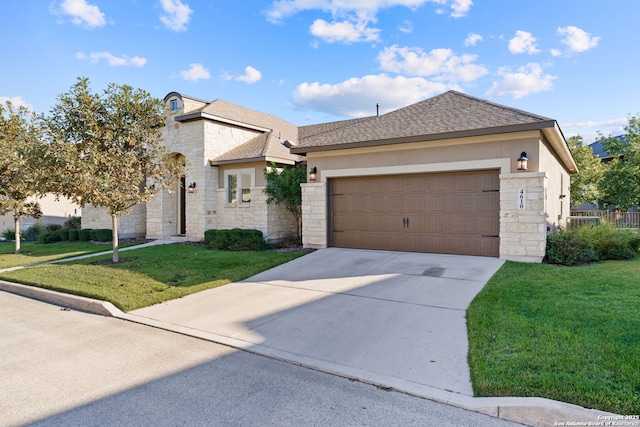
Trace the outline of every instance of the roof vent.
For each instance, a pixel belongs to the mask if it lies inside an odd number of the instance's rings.
[[[288,140],[286,140],[282,142],[282,146],[283,145],[287,148],[289,149],[295,145],[290,141]]]

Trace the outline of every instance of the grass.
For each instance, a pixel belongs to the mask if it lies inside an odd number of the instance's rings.
[[[609,261],[581,267],[563,267],[544,264],[526,264],[507,262],[489,282],[473,301],[467,313],[470,346],[469,361],[475,396],[533,396],[544,397],[611,412],[632,415],[640,413],[640,258],[628,261]]]
[[[85,242],[64,242],[48,244],[32,243],[21,243],[21,253],[15,255],[15,242],[2,242],[0,245],[0,269],[34,264],[76,256],[99,252],[112,250],[111,244],[101,244]],[[121,244],[120,248],[132,245],[129,244]]]
[[[171,244],[130,250],[120,253],[121,263],[110,264],[111,255],[57,264],[42,265],[0,274],[1,279],[102,300],[109,301],[125,312],[177,298],[193,293],[243,279],[301,256],[300,252],[240,252],[214,251],[200,245],[183,245]]]

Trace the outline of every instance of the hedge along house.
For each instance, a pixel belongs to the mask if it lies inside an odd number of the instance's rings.
[[[266,204],[264,169],[274,163],[279,166],[295,164],[305,159],[288,151],[289,142],[297,139],[298,131],[297,127],[272,115],[258,112],[220,100],[210,102],[171,91],[164,99],[167,107],[167,116],[163,134],[168,151],[187,164],[186,176],[177,177],[174,189],[161,191],[148,203],[135,206],[132,213],[120,218],[120,235],[124,237],[145,236],[150,239],[171,238],[199,241],[203,239],[205,230],[239,228],[260,229],[268,240],[277,240],[296,235],[296,224],[291,214],[283,208]],[[109,216],[105,210],[89,206],[84,209],[82,222],[83,228],[110,228]]]
[[[299,131],[299,143],[290,151],[306,156],[310,181],[302,185],[303,242],[306,247],[339,247],[490,256],[508,260],[540,262],[545,254],[547,232],[563,224],[570,213],[569,175],[578,171],[556,120],[504,106],[453,91],[449,92],[380,116],[302,127]]]

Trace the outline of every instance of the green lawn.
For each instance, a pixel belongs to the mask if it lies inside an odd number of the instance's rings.
[[[469,360],[473,385],[476,396],[539,396],[621,414],[640,414],[640,257],[630,261],[610,261],[579,267],[562,267],[544,264],[527,264],[507,262],[476,297],[467,313],[470,346]]]
[[[21,243],[21,254],[14,254],[15,248],[15,243],[11,242],[2,242],[0,245],[0,269],[12,267],[28,265],[65,258],[93,253],[112,250],[111,243],[105,244],[82,242],[63,242],[50,244],[30,243]],[[121,247],[131,246],[128,244],[124,244]]]
[[[170,244],[130,250],[120,253],[121,264],[110,264],[111,255],[94,257],[84,260],[37,266],[10,272],[0,273],[0,279],[37,286],[58,291],[109,301],[122,310],[128,311],[162,302],[243,279],[301,256],[301,252],[232,252],[211,250],[201,245],[190,245]]]

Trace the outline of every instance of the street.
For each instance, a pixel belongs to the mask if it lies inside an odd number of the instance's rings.
[[[520,425],[461,409],[338,377],[201,340],[117,319],[78,312],[0,291],[0,424],[4,426],[26,425],[51,426],[174,426],[178,425],[269,426],[329,425],[336,426],[430,426],[499,426]]]

